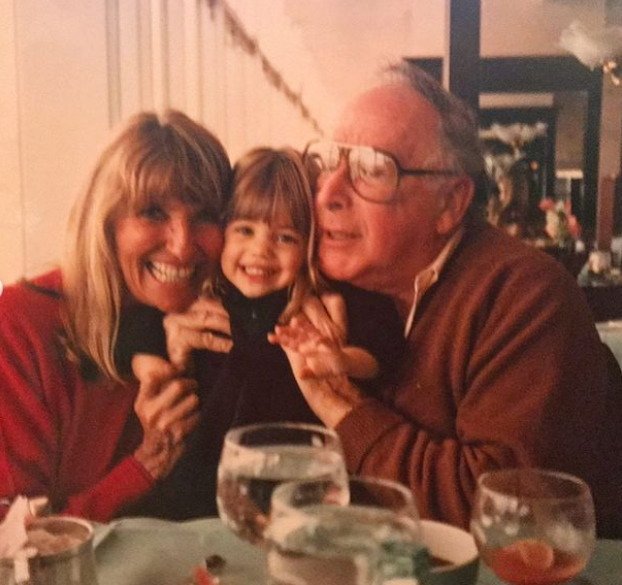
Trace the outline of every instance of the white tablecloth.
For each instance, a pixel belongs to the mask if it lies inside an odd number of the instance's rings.
[[[261,550],[240,540],[216,518],[181,523],[142,518],[127,518],[110,524],[97,526],[94,541],[99,585],[181,585],[187,577],[191,576],[195,566],[200,565],[204,567],[206,556],[217,554],[226,559],[226,565],[220,578],[220,585],[260,585],[266,582],[264,575],[264,556]]]
[[[99,585],[181,585],[186,577],[191,575],[194,565],[203,564],[206,556],[219,553],[227,562],[220,576],[220,585],[263,585],[267,583],[264,567],[264,555],[261,550],[243,542],[235,536],[216,518],[188,522],[179,523],[148,519],[126,519],[96,528],[95,549],[98,572]],[[578,577],[565,585],[622,585],[622,541],[599,540],[594,554],[586,570]],[[504,585],[485,567],[481,567],[478,585]]]

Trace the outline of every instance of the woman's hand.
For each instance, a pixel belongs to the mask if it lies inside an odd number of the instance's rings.
[[[211,298],[199,298],[185,313],[170,313],[164,319],[164,324],[167,340],[167,349],[170,361],[176,367],[183,371],[188,368],[192,349],[205,349],[216,352],[227,353],[231,350],[232,345],[229,315],[219,300]]]
[[[161,358],[150,356],[136,356],[133,361],[133,368],[140,380],[140,385],[134,408],[143,428],[143,442],[133,455],[155,479],[160,479],[168,475],[184,451],[184,439],[195,427],[199,419],[197,388],[196,381],[185,378],[178,378],[178,372],[176,368]]]

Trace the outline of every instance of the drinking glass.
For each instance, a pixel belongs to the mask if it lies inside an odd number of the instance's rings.
[[[340,440],[335,432],[322,426],[298,423],[265,423],[231,429],[226,435],[218,469],[217,505],[220,517],[227,526],[241,538],[253,544],[262,544],[264,530],[267,524],[272,493],[276,486],[285,481],[300,479],[331,479],[337,485],[346,486],[347,474]]]
[[[269,526],[266,532],[267,548],[267,568],[271,585],[378,585],[392,579],[401,579],[399,583],[417,583],[419,578],[427,574],[429,563],[427,552],[421,545],[419,519],[410,490],[399,484],[386,480],[366,478],[350,478],[346,488],[329,480],[312,480],[284,483],[275,490],[272,497],[272,509]]]
[[[593,550],[595,541],[595,513],[590,489],[584,481],[569,474],[553,471],[527,468],[501,470],[484,473],[479,477],[471,521],[471,529],[482,559],[499,578],[513,585],[546,585],[567,582],[583,570]]]

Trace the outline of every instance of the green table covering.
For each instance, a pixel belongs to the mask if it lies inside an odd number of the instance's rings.
[[[217,554],[226,559],[226,564],[220,576],[220,585],[261,585],[266,582],[263,552],[237,538],[216,518],[212,518],[180,523],[142,518],[129,518],[96,527],[95,552],[98,570],[99,585],[181,585],[186,577],[190,576],[195,565],[202,564],[207,556]],[[568,585],[622,585],[622,541],[599,540],[594,554],[586,570]],[[502,585],[501,581],[485,568],[481,567],[478,585]]]

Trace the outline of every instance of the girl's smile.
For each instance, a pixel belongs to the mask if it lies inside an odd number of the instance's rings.
[[[292,228],[290,223],[278,218],[272,223],[256,220],[239,219],[230,222],[225,231],[225,244],[221,260],[222,271],[226,277],[241,293],[250,298],[257,298],[285,288],[293,284],[304,260],[304,242],[300,234]]]

